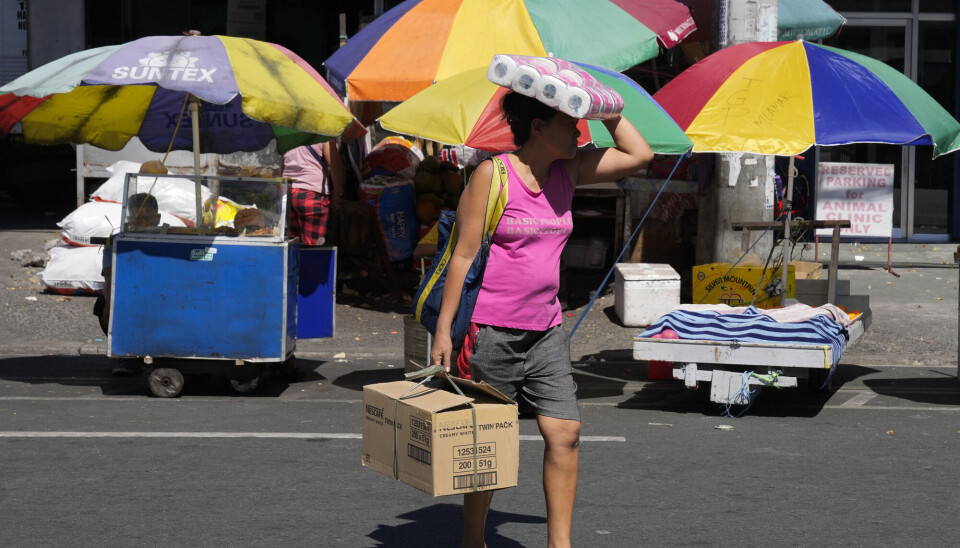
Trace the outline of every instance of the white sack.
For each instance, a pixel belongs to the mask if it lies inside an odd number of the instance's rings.
[[[101,274],[102,268],[103,246],[56,246],[49,251],[51,257],[46,267],[41,274],[41,282],[51,291],[62,294],[98,294],[103,290],[104,279]]]
[[[195,197],[195,184],[192,180],[159,176],[147,176],[138,177],[136,193],[149,193],[156,197],[160,209],[191,223],[195,223],[196,202]],[[121,203],[123,199],[123,185],[127,173],[139,173],[140,163],[125,161],[117,161],[108,170],[114,174],[94,192],[91,197],[95,200],[100,201]],[[204,202],[211,196],[209,189],[201,186],[201,195]]]
[[[57,224],[61,229],[61,238],[65,243],[76,246],[91,246],[91,238],[107,238],[113,233],[118,231],[122,224],[122,204],[113,202],[87,202],[72,212]],[[161,224],[167,224],[172,227],[185,227],[185,223],[177,217],[161,209],[160,214]]]

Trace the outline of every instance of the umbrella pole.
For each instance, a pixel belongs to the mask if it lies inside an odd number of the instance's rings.
[[[791,243],[791,222],[792,196],[794,180],[795,161],[795,157],[791,154],[789,162],[786,193],[783,202],[783,207],[785,215],[783,235],[783,254],[781,270],[781,278],[783,281],[783,290],[780,296],[780,307],[785,306],[786,300],[788,272]]]
[[[191,121],[195,175],[195,193],[196,215],[196,223],[199,229],[199,233],[203,234],[205,230],[200,177],[200,164],[199,121],[199,101],[197,97],[192,96],[190,101],[189,110]]]

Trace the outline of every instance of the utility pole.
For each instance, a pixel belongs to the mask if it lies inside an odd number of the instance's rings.
[[[774,160],[772,156],[746,153],[718,154],[713,183],[700,199],[696,256],[697,264],[720,262],[734,263],[741,255],[742,234],[731,227],[732,222],[773,221],[774,175]],[[719,23],[713,33],[719,48],[746,42],[763,41],[777,41],[777,0],[713,0],[713,19]],[[768,232],[751,251],[764,260],[773,246],[772,234]]]

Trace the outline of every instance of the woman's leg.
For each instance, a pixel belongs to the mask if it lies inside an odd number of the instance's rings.
[[[540,415],[537,418],[540,431],[545,443],[543,466],[543,484],[546,502],[548,526],[548,548],[569,547],[574,505],[576,495],[578,474],[580,422],[576,420],[559,419]]]
[[[492,499],[494,491],[481,491],[483,492],[469,493],[464,495],[463,513],[464,517],[463,537],[462,548],[485,548],[485,543],[484,539],[485,523]]]

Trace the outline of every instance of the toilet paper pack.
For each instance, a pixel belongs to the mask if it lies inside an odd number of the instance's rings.
[[[623,99],[617,92],[598,81],[574,63],[550,57],[539,57],[503,54],[496,54],[487,71],[487,79],[498,85],[509,88],[524,95],[534,98],[575,118],[602,119],[617,116],[623,109]]]

